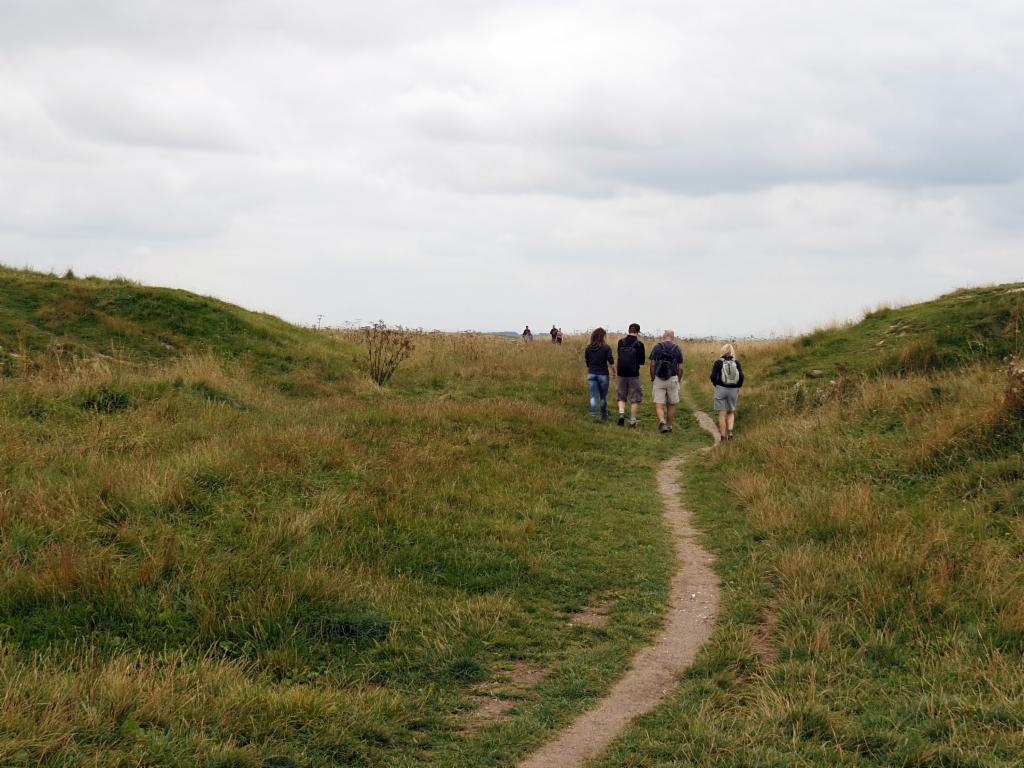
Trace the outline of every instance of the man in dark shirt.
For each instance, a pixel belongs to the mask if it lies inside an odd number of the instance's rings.
[[[630,407],[629,427],[633,429],[636,425],[639,406],[643,398],[643,392],[640,379],[640,370],[646,361],[644,344],[637,338],[641,327],[636,322],[629,325],[627,336],[619,340],[617,347],[618,356],[617,375],[618,425],[622,427],[625,423],[625,408],[628,400]]]
[[[659,431],[663,433],[672,432],[676,407],[680,399],[680,383],[683,372],[683,353],[675,341],[674,331],[666,330],[663,334],[662,339],[652,350],[650,358],[650,374],[652,382],[652,394],[659,423]]]

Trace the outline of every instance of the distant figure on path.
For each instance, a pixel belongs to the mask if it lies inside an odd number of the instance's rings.
[[[650,358],[650,373],[652,384],[652,394],[659,423],[659,432],[668,434],[673,429],[675,410],[680,398],[680,382],[683,370],[683,352],[675,342],[674,330],[665,330],[661,341],[653,348]]]
[[[592,418],[596,420],[598,416],[598,404],[600,403],[602,420],[608,420],[607,399],[609,384],[609,366],[614,365],[612,351],[605,341],[607,332],[599,326],[593,331],[589,346],[585,349],[584,356],[588,371],[587,377],[590,394],[590,409]]]
[[[727,343],[722,347],[721,356],[714,364],[711,372],[710,379],[715,386],[714,407],[718,412],[720,433],[722,441],[733,439],[738,397],[738,391],[744,383],[744,375],[740,363],[735,357],[733,345]]]
[[[527,325],[522,333],[522,336],[525,341],[533,341],[533,335],[531,330],[528,325]]]
[[[640,369],[646,362],[644,345],[639,339],[640,325],[632,322],[628,329],[628,335],[618,341],[617,348],[618,361],[617,371],[618,426],[623,426],[625,422],[625,414],[626,402],[630,404],[629,428],[636,428],[639,405],[644,397],[640,377]]]
[[[551,337],[551,343],[556,343],[556,338],[558,333],[558,329],[553,325],[549,333]]]
[[[559,345],[561,345],[563,341],[563,333],[561,328],[557,328],[555,338],[555,342]]]

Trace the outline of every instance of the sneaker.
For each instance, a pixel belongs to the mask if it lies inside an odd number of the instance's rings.
[[[601,420],[605,422],[609,420],[609,416],[606,412],[601,414]]]
[[[670,424],[668,424],[667,427],[667,432],[672,432],[673,430],[673,426]]]
[[[659,422],[659,432],[665,434],[669,433],[669,426],[664,422]]]
[[[729,440],[734,439],[735,436],[733,432],[730,431],[728,435],[728,438]]]
[[[619,427],[624,426],[625,420],[625,416],[621,412],[618,416],[618,418],[617,423]]]
[[[637,420],[635,419],[630,419],[629,424],[629,428],[636,428],[637,426]]]

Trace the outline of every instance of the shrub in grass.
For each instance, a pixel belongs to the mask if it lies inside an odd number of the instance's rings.
[[[103,384],[96,387],[90,387],[79,393],[76,399],[76,404],[82,409],[107,414],[119,413],[133,407],[135,401],[132,393],[121,387],[114,385]]]
[[[414,348],[412,334],[400,327],[389,327],[381,320],[363,330],[362,341],[366,351],[366,366],[371,379],[380,386],[386,385],[391,379],[401,363],[411,354]]]
[[[1011,356],[1007,361],[1007,385],[1004,397],[1004,406],[1008,414],[1013,418],[1019,419],[1024,417],[1024,359]]]

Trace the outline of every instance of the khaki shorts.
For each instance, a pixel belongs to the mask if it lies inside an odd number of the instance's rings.
[[[643,392],[639,375],[636,377],[629,377],[617,376],[617,400],[620,402],[641,403],[643,398]]]
[[[664,380],[656,377],[653,382],[652,393],[654,403],[659,404],[678,404],[680,399],[680,385],[678,376],[674,376],[667,380]]]

